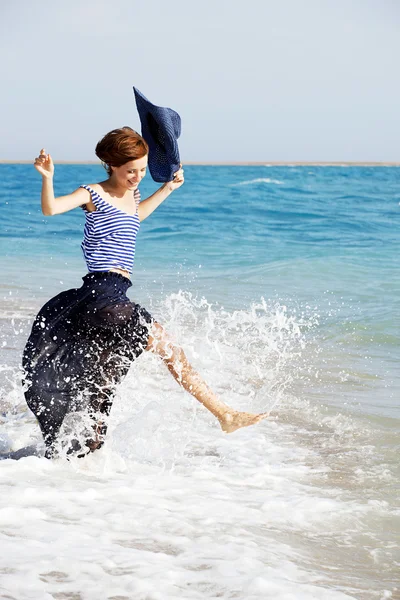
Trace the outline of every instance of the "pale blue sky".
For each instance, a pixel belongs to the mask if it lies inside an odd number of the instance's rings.
[[[400,121],[399,114],[400,2],[396,0],[177,0],[74,0],[62,1],[0,0],[1,93],[0,98],[0,159],[30,159],[44,145],[56,160],[93,160],[96,141],[109,130],[126,124],[140,129],[131,87],[135,84],[153,103],[175,108],[182,116],[181,154],[183,161],[249,161],[332,160],[399,161]]]

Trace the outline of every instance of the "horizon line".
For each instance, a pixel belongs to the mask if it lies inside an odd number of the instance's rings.
[[[390,161],[269,161],[185,161],[184,164],[194,166],[282,166],[400,166],[400,162]],[[58,160],[53,164],[90,165],[101,165],[101,161],[91,160]],[[33,160],[20,160],[0,159],[0,164],[33,164]]]

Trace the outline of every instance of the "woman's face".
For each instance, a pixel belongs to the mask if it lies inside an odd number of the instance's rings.
[[[112,167],[112,176],[121,187],[132,190],[136,189],[146,173],[148,158],[146,154],[143,158],[130,161],[119,167]]]

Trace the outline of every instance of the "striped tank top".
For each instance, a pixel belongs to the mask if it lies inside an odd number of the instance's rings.
[[[100,271],[107,271],[113,268],[123,269],[131,273],[133,268],[137,232],[140,227],[140,220],[138,214],[130,215],[106,201],[94,190],[89,185],[80,185],[90,192],[92,202],[97,209],[91,212],[87,210],[86,205],[81,206],[87,215],[84,231],[84,236],[81,246],[87,266],[89,272]],[[140,193],[137,188],[134,192],[134,199],[137,209],[140,199]]]

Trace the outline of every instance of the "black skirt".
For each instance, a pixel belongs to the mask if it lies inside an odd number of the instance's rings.
[[[46,456],[51,458],[60,451],[58,435],[65,416],[71,412],[82,411],[91,418],[92,430],[86,440],[70,439],[66,450],[67,454],[81,454],[97,448],[103,443],[107,428],[106,419],[110,411],[116,386],[127,373],[133,360],[141,354],[147,345],[153,319],[149,313],[137,304],[131,302],[126,295],[127,290],[132,284],[128,279],[115,272],[94,272],[83,276],[83,287],[62,292],[44,305],[35,320],[23,354],[24,383],[26,403],[38,419],[47,449]]]

